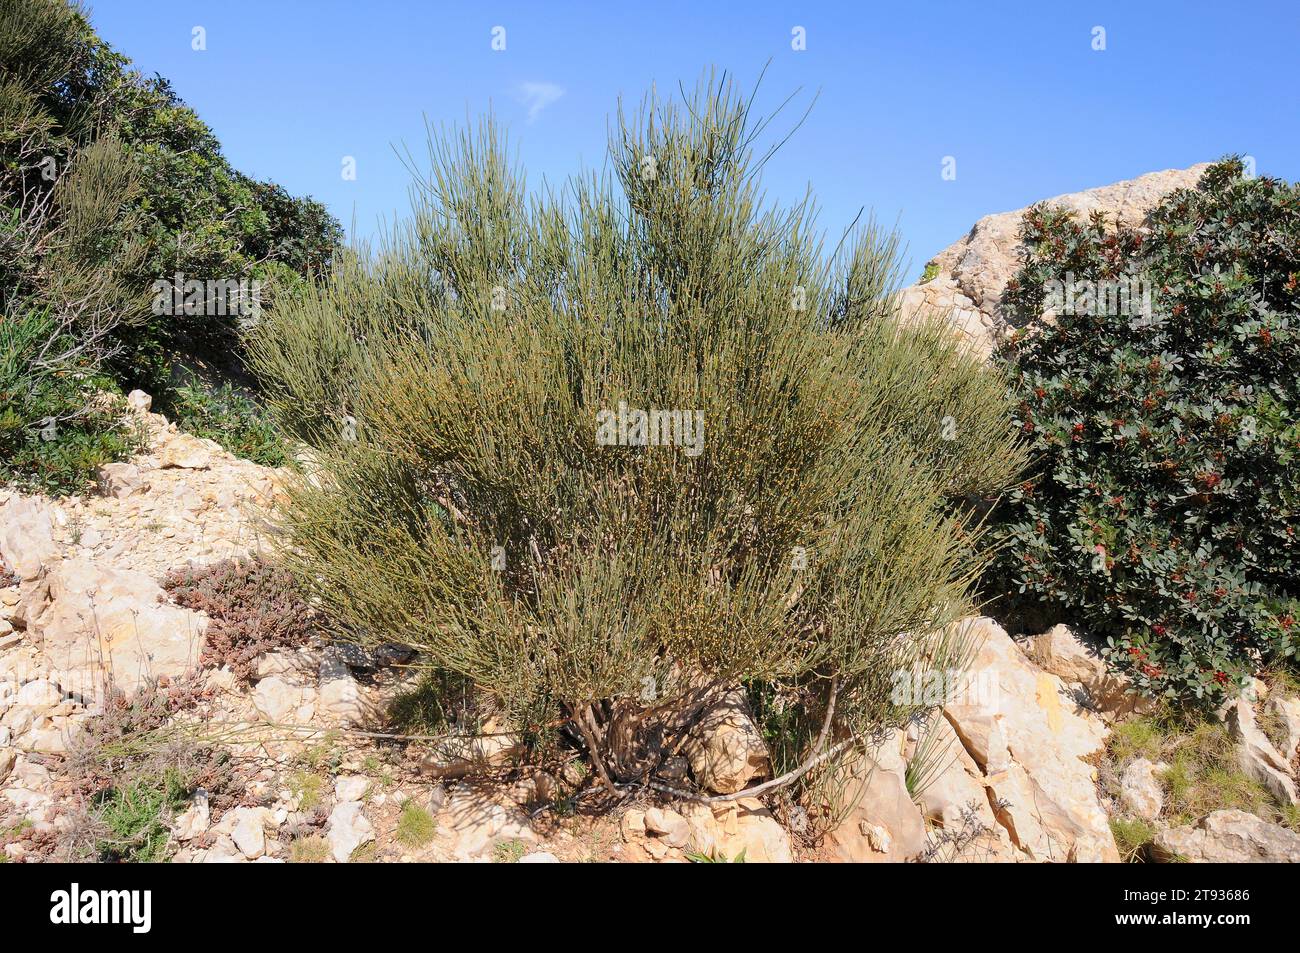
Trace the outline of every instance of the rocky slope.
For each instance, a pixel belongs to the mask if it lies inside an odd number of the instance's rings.
[[[196,666],[208,621],[204,615],[171,603],[159,584],[168,569],[256,555],[265,545],[267,511],[283,475],[234,458],[215,445],[177,432],[136,397],[153,442],[147,455],[105,468],[98,493],[57,502],[10,492],[0,503],[0,553],[18,580],[0,593],[4,616],[0,656],[0,739],[4,749],[0,804],[38,829],[58,824],[60,791],[52,768],[103,699],[104,677],[130,693],[150,679],[179,679]],[[344,860],[376,836],[410,798],[431,808],[439,833],[421,853],[403,850],[396,856],[477,859],[507,841],[570,857],[574,850],[530,822],[529,813],[560,780],[532,775],[513,785],[479,788],[447,781],[457,754],[417,747],[396,761],[359,729],[383,729],[382,713],[405,685],[402,676],[356,672],[322,645],[262,657],[251,684],[242,684],[226,668],[205,670],[201,721],[251,766],[246,802],[218,817],[198,803],[175,824],[180,860],[281,859],[289,854],[280,829],[303,829],[302,760],[323,743],[334,747],[332,771],[320,772],[322,793],[307,797],[329,812],[320,828],[334,860]],[[1117,860],[1087,759],[1098,754],[1107,732],[1103,718],[1072,701],[1082,687],[1040,667],[990,619],[971,620],[985,644],[969,683],[936,723],[948,765],[916,803],[908,793],[904,774],[918,738],[897,731],[861,770],[862,800],[821,855],[849,860],[907,860],[934,849],[935,830],[980,827],[971,844],[939,846],[970,860]],[[610,828],[609,857],[682,860],[689,853],[786,862],[804,853],[763,803],[753,798],[710,805],[698,803],[633,807]],[[686,748],[690,768],[719,790],[739,790],[767,763],[740,703],[711,721],[709,732]],[[458,756],[488,764],[501,751],[486,738]],[[589,821],[574,840],[593,837]]]
[[[595,859],[679,861],[698,855],[755,861],[824,860],[885,862],[921,859],[970,862],[1117,861],[1119,857],[1096,780],[1110,721],[1131,711],[1134,702],[1088,649],[1062,625],[1034,639],[1013,639],[989,618],[964,622],[981,647],[973,667],[926,731],[937,735],[928,747],[939,769],[914,797],[906,773],[921,746],[917,728],[892,733],[858,769],[847,820],[820,845],[808,843],[759,801],[637,803],[613,816],[557,816],[553,809],[582,779],[576,762],[569,777],[528,770],[493,784],[473,784],[460,767],[503,762],[510,744],[498,737],[451,738],[439,745],[385,738],[384,712],[410,684],[401,671],[355,669],[322,642],[265,655],[246,684],[225,667],[200,671],[203,696],[177,721],[200,725],[208,737],[217,736],[242,767],[242,795],[220,810],[201,795],[172,824],[177,861],[384,860]],[[147,455],[106,468],[97,494],[56,501],[9,492],[0,498],[0,553],[14,583],[0,590],[0,828],[49,834],[68,821],[69,798],[58,768],[77,732],[100,712],[105,674],[130,691],[150,679],[179,680],[196,668],[207,618],[170,602],[159,583],[167,569],[255,555],[266,545],[267,512],[284,474],[235,459],[214,445],[188,437],[141,408],[153,442]],[[737,790],[764,772],[762,741],[737,702],[688,747],[688,768],[719,790]],[[1294,856],[1294,834],[1256,819],[1211,816],[1196,827],[1161,834],[1167,852],[1207,859],[1245,855]],[[1277,785],[1295,784],[1292,769],[1258,731],[1248,704],[1231,717],[1236,737]],[[401,827],[412,804],[433,818],[432,834],[414,844]],[[20,839],[4,848],[14,860],[42,856]]]

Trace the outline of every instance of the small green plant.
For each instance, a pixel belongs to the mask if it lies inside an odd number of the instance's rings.
[[[1157,830],[1152,824],[1141,818],[1111,817],[1109,824],[1123,863],[1138,863],[1144,861],[1146,848],[1154,839]]]
[[[154,863],[165,859],[170,835],[169,820],[185,806],[189,788],[179,771],[169,770],[158,776],[138,777],[103,793],[97,799],[96,812],[107,832],[97,841],[97,852],[101,860],[143,863]]]
[[[1158,716],[1129,717],[1115,725],[1109,743],[1109,750],[1115,761],[1125,763],[1136,758],[1145,758],[1154,762],[1159,760],[1168,730],[1164,720]]]
[[[197,381],[162,393],[154,409],[166,416],[180,428],[196,436],[213,440],[233,454],[264,466],[278,467],[289,462],[285,447],[267,413],[253,398],[238,391],[228,382],[213,388],[207,388]]]
[[[344,751],[341,742],[341,734],[335,730],[329,730],[322,734],[318,741],[305,747],[298,760],[312,772],[333,773],[341,763]]]
[[[1300,805],[1280,805],[1281,816],[1280,823],[1296,833],[1300,833]]]
[[[436,821],[430,813],[412,800],[408,800],[403,806],[398,821],[396,837],[399,842],[410,847],[421,847],[428,843],[433,837],[436,831]]]
[[[1265,788],[1242,771],[1235,758],[1233,741],[1222,725],[1206,721],[1196,726],[1187,734],[1177,739],[1163,781],[1166,791],[1165,816],[1177,823],[1194,823],[1213,810],[1236,809],[1254,813],[1269,820],[1276,820],[1275,804]]]
[[[747,848],[743,848],[733,859],[728,859],[725,853],[715,850],[708,855],[697,851],[693,852],[686,852],[685,856],[690,862],[711,864],[716,863],[745,863]]]
[[[362,864],[373,863],[377,861],[379,853],[378,845],[375,842],[371,841],[357,847],[349,856],[348,863],[353,864]]]
[[[492,856],[493,863],[516,863],[525,855],[527,848],[525,843],[518,839],[510,839],[498,843],[493,847]]]
[[[288,789],[298,800],[299,810],[303,812],[311,812],[323,803],[325,788],[325,779],[318,774],[305,770],[297,770],[288,778]]]
[[[948,770],[958,757],[953,736],[936,730],[936,720],[945,717],[937,711],[919,722],[919,735],[913,755],[907,763],[905,771],[905,784],[912,801],[918,801],[928,787]]]
[[[396,779],[392,770],[381,757],[375,754],[367,754],[363,759],[361,765],[361,772],[372,779],[381,787],[385,789],[392,788],[396,783]]]

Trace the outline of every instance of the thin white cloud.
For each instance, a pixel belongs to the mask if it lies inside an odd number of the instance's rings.
[[[553,83],[545,82],[524,82],[517,87],[517,94],[520,99],[528,108],[528,122],[533,122],[539,117],[543,110],[561,98],[565,92],[563,88]]]

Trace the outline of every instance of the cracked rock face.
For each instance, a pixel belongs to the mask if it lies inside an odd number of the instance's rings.
[[[899,300],[905,313],[932,311],[942,316],[976,352],[987,356],[1014,327],[1002,310],[1002,296],[1008,280],[1020,269],[1023,247],[1018,233],[1025,209],[983,216],[963,239],[946,248],[932,260],[939,272],[931,280],[902,289]],[[1068,208],[1084,220],[1094,211],[1104,212],[1112,225],[1117,219],[1131,225],[1141,225],[1152,208],[1174,189],[1194,187],[1209,164],[1199,164],[1188,169],[1153,172],[1131,180],[1047,199],[1046,204]]]
[[[999,732],[1005,743],[1005,760],[997,764],[988,752],[982,762],[978,746],[966,746],[998,800],[1009,802],[1001,814],[1018,821],[1011,840],[1036,860],[1116,861],[1119,857],[1096,787],[1096,770],[1092,762],[1103,749],[1109,731],[1101,717],[1076,705],[1071,687],[1059,677],[1037,667],[999,625],[983,618],[962,623],[975,626],[983,642],[969,677],[968,688],[943,710],[964,742],[982,732]]]
[[[835,854],[848,860],[910,860],[939,842],[941,859],[963,861],[1040,861],[1115,862],[1120,859],[1097,788],[1095,762],[1110,731],[1100,715],[1077,704],[1079,686],[1039,667],[1001,627],[988,618],[970,618],[961,623],[981,647],[962,683],[937,720],[925,730],[938,732],[934,757],[942,769],[914,799],[905,784],[906,759],[915,755],[915,740],[896,737],[878,750],[861,802],[831,838]],[[964,831],[969,839],[944,841]],[[927,820],[936,828],[927,834],[923,821]]]
[[[1296,805],[1298,801],[1294,772],[1287,758],[1280,754],[1264,732],[1258,727],[1251,698],[1242,696],[1228,707],[1225,717],[1230,733],[1236,744],[1236,753],[1238,764],[1246,774],[1263,785],[1278,802],[1285,805]]]

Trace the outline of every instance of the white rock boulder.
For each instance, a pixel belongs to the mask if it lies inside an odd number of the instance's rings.
[[[372,825],[362,812],[364,806],[358,801],[348,801],[336,804],[329,817],[326,834],[333,858],[340,863],[346,863],[359,846],[375,839]]]
[[[1137,816],[1146,820],[1153,821],[1160,817],[1164,804],[1164,791],[1159,779],[1159,775],[1161,767],[1144,758],[1137,758],[1124,768],[1120,778],[1120,801],[1126,809]]]
[[[827,835],[827,844],[833,855],[841,860],[860,863],[902,862],[914,859],[926,849],[926,829],[924,817],[909,793],[905,780],[906,764],[903,757],[904,734],[895,730],[867,757],[862,758],[853,768],[852,776],[841,796],[854,805],[837,828]],[[830,805],[816,805],[809,808],[827,809]]]
[[[1300,863],[1300,836],[1285,828],[1265,821],[1254,815],[1238,810],[1222,810],[1213,812],[1194,825],[1159,831],[1154,840],[1154,850],[1157,860],[1196,863]]]
[[[789,863],[793,861],[793,853],[788,834],[767,808],[756,798],[745,798],[737,800],[707,804],[692,802],[678,805],[677,810],[686,820],[690,829],[690,851],[716,860],[734,862],[741,858],[747,863]]]
[[[1266,735],[1257,725],[1251,699],[1243,694],[1226,708],[1225,720],[1236,745],[1236,753],[1238,764],[1246,774],[1263,784],[1280,804],[1293,805],[1298,804],[1297,789],[1292,767],[1287,759],[1280,754]]]
[[[696,781],[705,789],[721,794],[729,794],[741,791],[756,777],[764,776],[770,769],[769,754],[760,733],[754,723],[742,690],[737,689],[726,693],[707,709],[693,728],[683,748]]]
[[[37,498],[22,497],[14,493],[0,507],[0,560],[23,581],[33,580],[57,557],[58,547],[53,538],[53,518],[49,506]]]
[[[1065,682],[1079,685],[1085,694],[1087,702],[1109,719],[1150,708],[1150,703],[1132,691],[1130,682],[1121,676],[1111,673],[1095,647],[1086,643],[1066,625],[1059,624],[1030,640],[1027,652],[1031,660],[1048,673],[1058,676]]]
[[[149,677],[180,676],[198,662],[207,622],[206,616],[166,603],[163,591],[153,579],[142,573],[109,567],[82,557],[60,561],[49,574],[48,604],[27,621],[39,641],[41,652],[65,689],[96,698],[105,676],[111,674],[115,686],[130,694]]]

